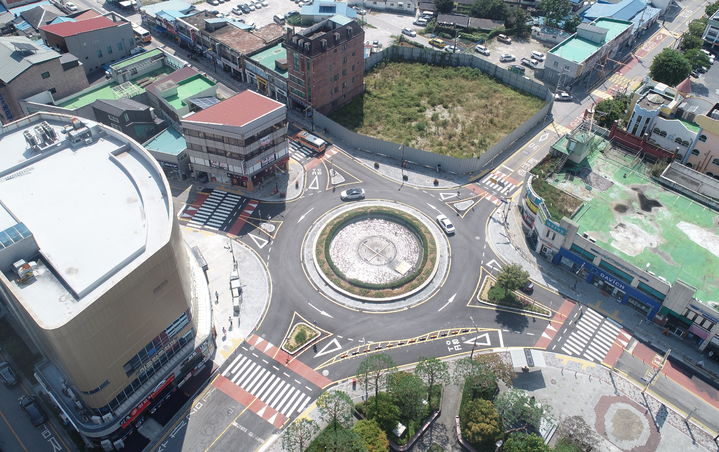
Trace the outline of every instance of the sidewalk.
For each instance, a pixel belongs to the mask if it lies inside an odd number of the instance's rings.
[[[284,202],[293,200],[297,198],[302,194],[304,187],[305,171],[302,165],[290,157],[288,164],[288,172],[278,170],[275,174],[267,178],[259,185],[252,190],[245,189],[240,186],[209,182],[202,184],[198,184],[198,189],[201,187],[222,190],[240,195],[241,196],[266,202]]]

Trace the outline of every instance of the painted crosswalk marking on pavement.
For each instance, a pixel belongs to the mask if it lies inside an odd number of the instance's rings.
[[[244,198],[238,195],[221,190],[213,190],[198,208],[188,208],[185,213],[190,216],[188,223],[191,227],[225,231],[230,227],[231,223],[235,216],[237,211],[241,208]]]
[[[595,311],[585,307],[581,316],[560,349],[564,352],[573,355],[586,358],[593,361],[601,363],[605,358],[608,352],[618,339],[622,344],[621,338],[628,339],[627,335],[621,331],[620,325],[610,319],[603,317]],[[618,337],[621,332],[624,337]]]

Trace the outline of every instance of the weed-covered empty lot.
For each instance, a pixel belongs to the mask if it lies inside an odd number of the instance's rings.
[[[485,75],[480,70],[464,67],[439,67],[415,63],[394,62],[378,65],[365,78],[366,91],[343,108],[332,114],[331,118],[353,131],[363,134],[429,151],[461,158],[478,156],[538,111],[543,105],[543,100],[517,91]]]

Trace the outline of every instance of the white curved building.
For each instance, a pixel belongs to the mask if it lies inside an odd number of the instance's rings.
[[[214,354],[209,295],[203,272],[182,239],[173,210],[170,188],[160,166],[142,146],[118,131],[97,123],[56,114],[38,113],[0,128],[0,299],[46,359],[36,366],[35,376],[77,430],[90,442],[107,447],[130,432],[143,413]]]

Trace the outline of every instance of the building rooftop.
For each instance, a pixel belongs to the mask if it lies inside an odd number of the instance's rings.
[[[159,78],[154,82],[147,86],[147,90],[157,96],[162,98],[177,111],[186,106],[186,100],[194,96],[199,95],[209,88],[215,86],[215,83],[192,68],[190,67],[185,67]],[[161,92],[172,89],[172,94],[164,97]]]
[[[145,148],[151,151],[177,156],[177,155],[187,148],[185,139],[183,135],[173,127],[169,127],[143,144]]]
[[[647,5],[647,0],[621,0],[615,3],[611,3],[601,0],[594,4],[581,14],[585,19],[593,20],[602,17],[609,17],[622,20],[629,20],[644,9]]]
[[[40,30],[62,37],[68,37],[97,30],[115,27],[123,24],[125,22],[114,22],[106,17],[101,16],[73,22],[64,22],[47,25],[40,27]]]
[[[600,43],[594,42],[588,39],[579,37],[576,33],[550,50],[551,53],[570,61],[578,63],[582,62],[592,55],[604,45],[612,40],[617,36],[628,28],[632,26],[631,22],[617,20],[606,18],[599,18],[591,24],[594,26],[608,30],[604,41]]]
[[[115,70],[121,69],[130,65],[135,64],[139,62],[147,59],[151,59],[163,53],[161,50],[156,48],[149,51],[140,53],[110,65],[111,68]]]
[[[91,304],[169,240],[173,217],[168,185],[159,166],[145,150],[114,129],[89,121],[80,122],[68,116],[44,113],[38,113],[0,128],[0,145],[4,151],[0,156],[0,197],[4,209],[27,228],[37,245],[34,252],[22,257],[27,261],[37,261],[34,278],[21,283],[4,260],[1,270],[10,282],[10,288],[41,328],[52,329],[64,324]],[[39,138],[38,127],[44,120],[55,139]],[[27,132],[43,143],[40,148],[32,147],[27,140]]]
[[[249,90],[245,90],[224,101],[184,118],[183,121],[204,123],[242,127],[255,120],[272,112],[285,107],[283,104]]]
[[[145,13],[150,15],[154,15],[162,11],[177,11],[188,15],[196,11],[196,8],[188,2],[181,0],[168,0],[170,1],[165,1],[140,7],[140,10]]]
[[[97,100],[104,99],[117,99],[127,97],[133,97],[145,92],[145,88],[133,82],[143,80],[144,85],[147,80],[151,81],[163,75],[171,73],[174,69],[164,66],[162,68],[143,75],[134,80],[120,84],[112,82],[84,92],[78,95],[63,99],[56,106],[73,110],[86,106]]]
[[[42,63],[60,57],[59,53],[44,46],[36,44],[28,38],[16,36],[10,36],[6,37],[0,37],[0,61],[2,61],[2,65],[0,65],[0,82],[9,83],[33,65]]]
[[[284,78],[288,78],[288,71],[286,67],[287,61],[287,52],[285,47],[280,43],[273,46],[251,56],[250,59],[254,61],[268,69],[273,71]],[[280,67],[275,63],[279,62],[284,64],[284,68]]]
[[[310,5],[300,7],[300,14],[304,16],[328,16],[341,15],[352,19],[357,17],[356,11],[350,7],[348,3],[344,2],[338,2],[322,0],[319,0]]]
[[[580,199],[584,202],[572,217],[579,227],[578,233],[585,233],[599,245],[639,268],[650,272],[672,283],[679,279],[697,288],[696,298],[704,302],[719,301],[719,280],[715,275],[719,262],[719,225],[716,220],[718,213],[682,195],[664,188],[652,179],[650,168],[631,155],[607,146],[602,153],[597,147],[580,165],[569,165],[546,180],[553,186]]]

